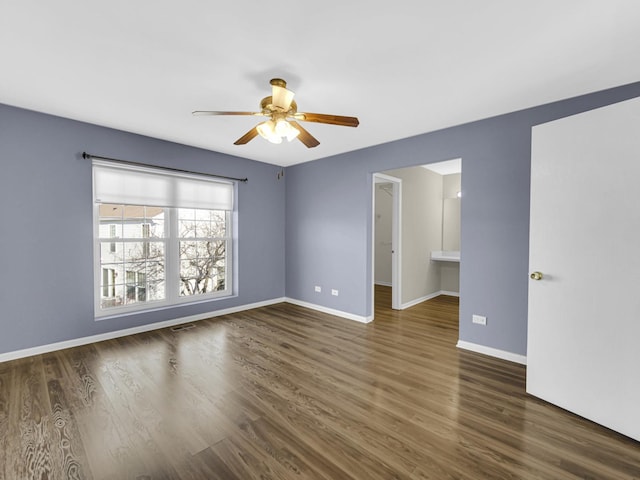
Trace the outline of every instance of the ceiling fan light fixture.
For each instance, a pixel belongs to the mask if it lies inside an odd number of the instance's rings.
[[[269,120],[258,124],[256,128],[258,132],[263,138],[268,139],[268,138],[272,133],[273,135],[273,126],[269,124],[273,124],[273,121]]]
[[[276,123],[272,120],[268,120],[258,125],[256,128],[260,136],[272,143],[277,144],[282,143],[282,137],[276,133]]]
[[[273,135],[266,139],[271,143],[276,144],[281,144],[282,142],[282,137],[281,137],[277,135]]]
[[[282,109],[282,111],[287,112],[289,109],[293,100],[295,94],[293,91],[289,90],[283,86],[277,85],[272,83],[272,105],[277,108]]]
[[[299,134],[299,130],[292,126],[287,120],[283,119],[276,120],[275,129],[275,134],[281,137],[286,137],[289,142],[296,138]]]
[[[292,126],[289,123],[289,132],[286,136],[287,140],[290,142],[296,138],[297,138],[300,133],[300,131],[296,128]]]

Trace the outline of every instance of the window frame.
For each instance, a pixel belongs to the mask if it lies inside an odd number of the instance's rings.
[[[236,265],[234,252],[235,238],[234,220],[236,215],[235,201],[231,210],[211,208],[195,208],[202,210],[225,212],[225,237],[209,237],[226,241],[224,270],[225,276],[224,290],[201,293],[194,295],[181,295],[180,260],[180,244],[181,240],[179,226],[179,208],[185,208],[194,209],[194,206],[178,207],[161,207],[164,211],[164,238],[152,238],[154,242],[159,241],[164,244],[164,274],[165,294],[163,300],[150,300],[104,308],[101,307],[102,294],[104,286],[102,285],[103,271],[109,264],[102,264],[101,251],[101,243],[136,241],[145,242],[145,238],[130,239],[126,238],[100,237],[100,203],[96,201],[94,190],[93,213],[94,261],[94,313],[96,320],[100,320],[135,313],[140,313],[177,306],[200,303],[233,296],[235,294],[233,278]],[[237,190],[235,182],[223,182],[232,184],[234,198]],[[125,278],[123,284],[125,297],[127,294],[127,283]],[[127,205],[123,202],[119,205]],[[136,296],[138,289],[136,284]],[[145,168],[143,172],[149,170]],[[144,293],[148,295],[148,290]]]

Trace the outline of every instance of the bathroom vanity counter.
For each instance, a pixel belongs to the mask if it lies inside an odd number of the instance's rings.
[[[460,263],[460,251],[431,251],[431,260],[434,261],[455,262]]]

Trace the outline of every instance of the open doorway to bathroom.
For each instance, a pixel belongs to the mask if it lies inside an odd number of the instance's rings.
[[[402,310],[440,295],[460,296],[460,217],[462,198],[461,180],[462,174],[462,159],[453,159],[446,161],[386,171],[374,174],[372,250],[373,312],[377,301],[383,300],[393,309]],[[394,202],[393,193],[395,188],[398,192],[398,197]]]

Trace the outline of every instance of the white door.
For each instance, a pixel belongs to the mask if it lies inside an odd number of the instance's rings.
[[[527,369],[527,392],[640,441],[640,99],[634,99],[533,127],[530,238],[530,272],[542,272],[541,280],[530,279],[529,292]]]

